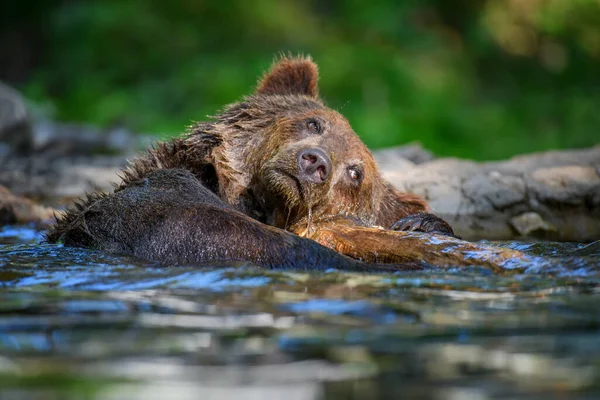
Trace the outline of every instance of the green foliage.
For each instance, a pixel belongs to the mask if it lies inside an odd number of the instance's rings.
[[[493,160],[523,152],[554,148],[587,146],[599,142],[600,112],[600,3],[595,0],[472,1],[468,0],[346,1],[240,0],[208,1],[183,0],[63,2],[44,10],[46,45],[43,60],[23,88],[35,101],[54,104],[57,119],[95,123],[99,125],[123,124],[135,131],[176,134],[192,121],[200,120],[252,91],[258,76],[279,52],[311,54],[321,69],[321,93],[331,107],[341,110],[369,146],[382,147],[418,140],[438,154]]]

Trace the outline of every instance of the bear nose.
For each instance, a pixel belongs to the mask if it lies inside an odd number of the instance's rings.
[[[298,164],[300,179],[315,183],[324,183],[328,178],[331,171],[331,160],[323,151],[317,148],[302,150],[298,156]]]

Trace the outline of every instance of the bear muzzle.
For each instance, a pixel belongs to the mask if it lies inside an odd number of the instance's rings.
[[[330,175],[332,168],[332,164],[331,160],[324,151],[318,148],[303,149],[297,156],[298,164],[299,179],[318,184],[326,182]]]

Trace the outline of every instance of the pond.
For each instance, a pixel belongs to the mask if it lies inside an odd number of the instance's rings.
[[[178,399],[216,398],[355,399],[386,398],[437,399],[600,399],[600,243],[507,242],[498,244],[555,260],[552,269],[530,266],[498,274],[484,268],[449,268],[387,274],[363,274],[335,271],[319,272],[265,271],[247,264],[160,268],[152,263],[85,250],[41,244],[42,234],[29,227],[6,227],[0,230],[0,392],[1,398]]]

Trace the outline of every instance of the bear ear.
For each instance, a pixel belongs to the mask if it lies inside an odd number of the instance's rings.
[[[274,63],[269,72],[265,74],[259,82],[256,93],[263,95],[304,95],[316,98],[318,97],[318,67],[310,57],[299,57],[293,58],[283,57]]]

